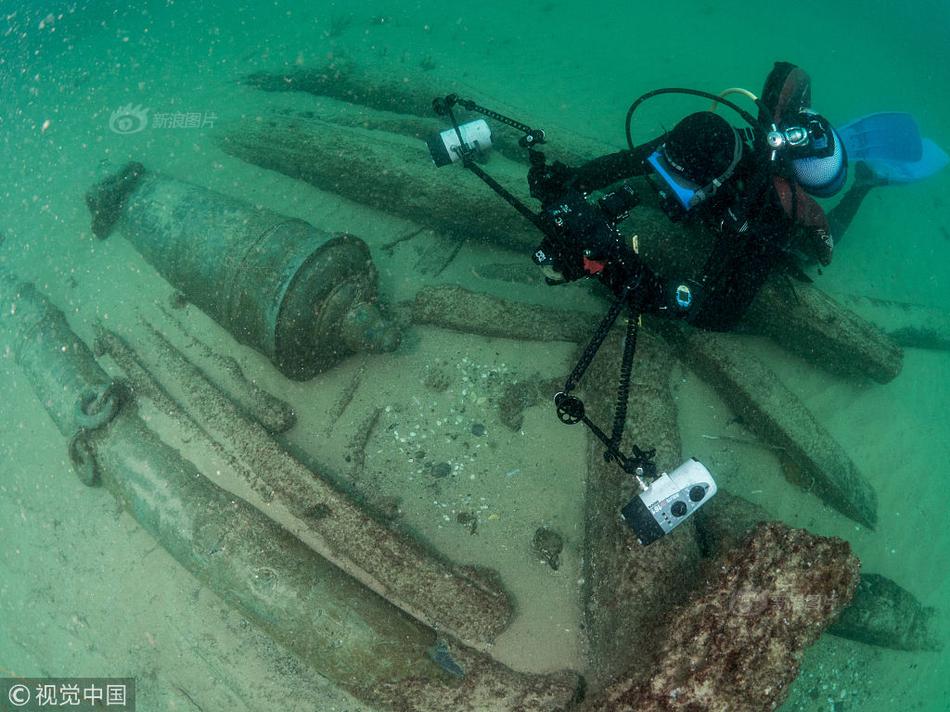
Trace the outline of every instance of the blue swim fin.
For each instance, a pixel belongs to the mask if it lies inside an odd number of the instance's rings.
[[[916,161],[898,161],[882,159],[865,160],[867,164],[878,179],[887,184],[899,184],[915,182],[926,178],[942,170],[950,161],[950,157],[942,149],[929,139],[924,138],[921,142],[922,146],[922,154],[920,159]]]
[[[921,138],[916,121],[910,114],[899,112],[882,112],[857,119],[837,129],[839,135],[845,146],[849,160],[853,162],[863,161],[869,166],[875,177],[883,183],[907,183],[919,181],[941,171],[950,161],[950,157],[931,140]]]

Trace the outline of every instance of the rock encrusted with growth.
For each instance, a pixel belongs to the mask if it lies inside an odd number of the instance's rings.
[[[863,572],[852,599],[828,629],[828,633],[867,644],[900,650],[937,652],[943,649],[943,642],[934,630],[935,609],[926,606],[910,592],[895,582],[881,575]],[[766,511],[757,505],[720,488],[714,501],[697,513],[695,520],[698,538],[704,556],[717,560],[729,550],[739,545],[757,523],[772,520]]]
[[[705,712],[759,712],[778,709],[797,673],[804,649],[813,643],[851,598],[858,581],[859,562],[846,541],[821,537],[777,523],[760,524],[742,546],[725,557],[716,577],[693,600],[675,613],[660,647],[660,654],[649,681],[636,683],[636,676],[616,683],[587,705],[586,712],[657,712],[665,710],[701,710]]]

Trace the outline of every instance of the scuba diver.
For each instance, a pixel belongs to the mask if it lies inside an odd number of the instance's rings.
[[[640,315],[651,314],[679,319],[708,330],[728,330],[735,327],[770,274],[779,268],[809,282],[801,267],[803,263],[830,264],[835,245],[871,189],[879,185],[917,181],[945,167],[949,157],[932,142],[921,138],[912,117],[898,112],[874,114],[836,128],[812,108],[808,73],[791,63],[776,62],[759,97],[744,89],[730,89],[718,95],[691,89],[657,89],[636,99],[627,112],[626,126],[627,149],[572,168],[558,162],[549,164],[538,146],[546,142],[544,132],[452,94],[433,100],[434,112],[451,120],[453,126],[426,141],[436,167],[458,161],[537,227],[543,237],[532,258],[553,285],[592,277],[608,288],[615,298],[561,390],[553,398],[558,418],[566,424],[584,423],[605,446],[604,457],[634,477],[641,491],[620,512],[644,546],[670,532],[717,493],[711,472],[691,458],[669,473],[657,475],[653,449],[621,449]],[[490,175],[474,160],[491,145],[491,131],[483,119],[459,125],[453,110],[458,105],[523,132],[518,144],[529,150],[529,193],[541,202],[541,211],[534,211]],[[609,433],[590,420],[574,391],[621,313],[627,313],[613,425]],[[641,197],[626,180],[641,176],[653,185],[664,213],[684,233],[669,241],[685,246],[689,258],[659,268],[641,252],[641,240],[622,226],[627,217],[644,229],[647,215],[632,212]],[[707,98],[734,111],[747,125],[737,128],[713,110],[689,114],[662,136],[635,146],[630,122],[643,101],[666,94],[684,94]],[[849,160],[855,163],[856,181],[827,215],[815,199],[835,196],[846,183]],[[756,116],[725,97],[738,93],[755,102]],[[702,244],[690,244],[685,236],[701,226]]]
[[[716,237],[700,270],[692,275],[661,275],[644,266],[636,292],[636,308],[642,312],[685,319],[697,327],[724,331],[735,327],[771,271],[783,267],[804,280],[801,263],[830,264],[834,248],[871,188],[893,182],[911,182],[939,169],[941,150],[925,142],[931,162],[922,160],[921,142],[912,118],[905,114],[875,114],[836,130],[826,118],[811,109],[810,78],[800,67],[778,61],[766,79],[760,98],[741,88],[728,90],[715,99],[742,115],[748,125],[738,129],[712,110],[688,114],[669,133],[635,147],[630,136],[630,119],[641,102],[663,93],[707,94],[691,90],[668,89],[647,93],[631,106],[627,119],[628,149],[604,156],[576,168],[536,161],[528,175],[530,191],[548,210],[573,191],[585,196],[632,177],[645,176],[657,189],[663,210],[674,221],[702,225]],[[549,240],[538,262],[552,283],[596,275],[617,293],[622,279],[603,274],[611,259],[634,264],[641,262],[633,254],[618,255],[591,243],[572,250]],[[856,161],[856,180],[836,207],[827,214],[814,199],[833,197],[846,183],[849,159]],[[756,102],[759,116],[753,117],[722,97],[739,92]]]

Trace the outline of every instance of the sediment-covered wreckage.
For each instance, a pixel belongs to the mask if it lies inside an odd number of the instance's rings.
[[[103,486],[192,575],[329,680],[378,710],[554,710],[777,709],[794,679],[804,650],[825,630],[870,644],[903,649],[936,649],[927,610],[899,585],[875,574],[862,574],[847,542],[789,528],[727,491],[673,534],[643,548],[618,518],[618,508],[634,494],[634,482],[590,442],[584,511],[582,594],[587,666],[544,675],[518,672],[491,658],[492,645],[514,616],[513,600],[492,571],[459,565],[387,523],[285,448],[279,434],[294,427],[293,408],[248,384],[234,364],[204,347],[202,364],[152,322],[114,330],[98,325],[94,352],[74,333],[62,312],[31,284],[5,272],[0,283],[1,327],[39,400],[59,429],[78,476],[89,486]],[[420,284],[413,301],[382,305],[371,251],[363,241],[246,204],[131,163],[88,191],[95,235],[108,240],[120,234],[183,296],[292,380],[316,378],[353,352],[389,353],[399,347],[401,331],[427,326],[491,337],[584,344],[593,332],[590,314],[516,302],[454,284]],[[531,227],[513,212],[465,209],[473,193],[432,175],[419,136],[431,130],[429,89],[389,83],[349,64],[247,78],[260,89],[301,90],[334,98],[324,114],[270,111],[263,93],[261,115],[223,128],[220,147],[239,158],[392,213],[459,240],[474,238],[525,251],[538,241]],[[812,495],[861,525],[873,528],[877,520],[876,492],[845,451],[738,335],[718,336],[648,321],[640,335],[626,440],[655,446],[657,467],[668,471],[682,459],[676,409],[669,387],[670,371],[677,357],[713,386],[756,435],[794,460]],[[777,279],[765,287],[743,329],[772,339],[821,367],[885,383],[900,372],[901,351],[892,338],[807,284],[796,287],[796,300]],[[189,447],[215,453],[241,477],[247,495],[236,499],[149,426],[158,412],[186,434]],[[622,338],[611,332],[585,383],[594,421],[609,422]],[[521,410],[553,395],[542,383],[509,383],[498,420],[517,425]],[[642,245],[669,229],[647,205],[639,222]],[[503,149],[501,173],[524,174],[513,150]],[[597,147],[579,139],[568,151],[589,156]],[[737,606],[755,610],[757,615],[736,615]]]

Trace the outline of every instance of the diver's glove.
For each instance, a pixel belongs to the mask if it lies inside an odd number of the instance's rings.
[[[542,205],[547,205],[558,200],[569,188],[576,178],[576,171],[559,161],[546,165],[543,154],[535,151],[532,156],[532,165],[528,172],[528,183],[531,196],[541,201]]]

